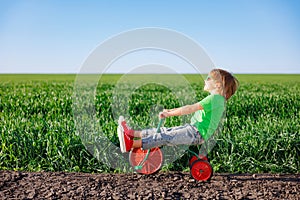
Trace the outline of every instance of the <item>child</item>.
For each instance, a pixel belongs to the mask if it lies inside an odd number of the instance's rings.
[[[194,145],[201,144],[210,138],[216,130],[220,122],[225,110],[225,103],[236,91],[239,85],[238,80],[230,73],[221,69],[213,69],[209,74],[205,81],[204,90],[209,92],[210,94],[201,101],[192,105],[187,105],[179,108],[171,109],[165,109],[159,113],[159,118],[165,118],[173,116],[179,116],[194,113],[193,117],[191,119],[191,123],[183,126],[168,128],[161,128],[160,133],[157,133],[155,128],[151,129],[147,129],[139,131],[133,130],[126,126],[126,122],[122,116],[119,117],[118,135],[120,143],[121,152],[128,152],[133,148],[138,148],[149,149],[166,145],[179,145],[183,144],[188,145]],[[135,138],[141,138],[139,139],[134,139]]]

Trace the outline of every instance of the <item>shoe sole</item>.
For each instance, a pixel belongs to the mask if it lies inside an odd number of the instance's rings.
[[[124,120],[124,117],[122,116],[120,116],[118,122],[118,129],[117,129],[119,141],[120,143],[121,152],[124,153],[126,152],[126,147],[124,137],[124,132],[123,128],[121,124]]]

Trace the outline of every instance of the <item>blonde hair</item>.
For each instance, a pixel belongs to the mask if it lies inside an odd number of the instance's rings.
[[[222,86],[221,91],[222,89],[222,93],[226,100],[227,100],[235,93],[239,86],[239,82],[231,73],[226,71],[222,69],[212,69],[210,73],[211,77],[218,82],[220,82]]]

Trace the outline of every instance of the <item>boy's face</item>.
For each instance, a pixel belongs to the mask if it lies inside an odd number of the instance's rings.
[[[204,90],[209,92],[215,89],[216,89],[216,84],[214,80],[213,80],[211,76],[207,76],[206,80],[205,81]]]

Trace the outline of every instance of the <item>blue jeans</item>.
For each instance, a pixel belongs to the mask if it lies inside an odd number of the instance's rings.
[[[145,149],[149,149],[166,145],[168,146],[183,145],[195,145],[202,144],[204,141],[197,129],[197,128],[189,124],[185,124],[184,126],[179,126],[175,127],[167,128],[164,127],[160,129],[162,131],[158,134],[156,128],[141,130],[142,135],[142,148]]]

